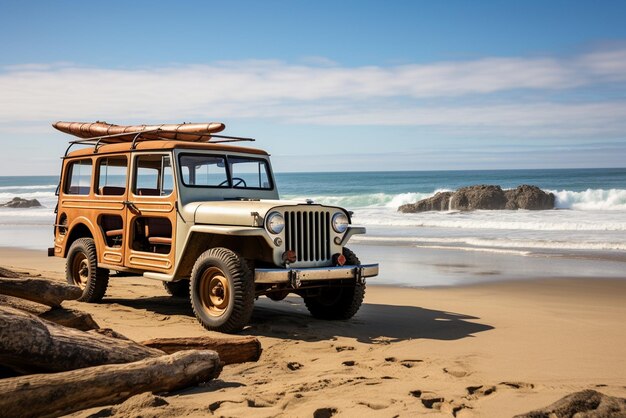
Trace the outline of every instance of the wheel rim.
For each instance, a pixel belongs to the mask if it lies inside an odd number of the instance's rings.
[[[90,275],[90,265],[88,259],[84,253],[78,253],[74,258],[72,264],[72,277],[76,285],[83,289],[85,288]]]
[[[199,292],[203,310],[209,315],[215,317],[221,317],[227,309],[229,304],[230,292],[230,285],[222,270],[216,267],[208,267],[203,273],[200,282]]]

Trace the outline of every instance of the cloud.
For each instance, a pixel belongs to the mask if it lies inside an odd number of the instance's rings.
[[[490,57],[474,60],[391,66],[344,67],[318,57],[308,60],[308,64],[290,64],[278,61],[242,61],[146,68],[115,69],[83,67],[66,63],[33,64],[5,67],[0,70],[0,129],[6,132],[60,119],[85,120],[181,121],[232,118],[269,118],[288,123],[328,125],[404,125],[438,127],[446,130],[525,136],[594,135],[620,135],[626,128],[626,101],[572,102],[555,101],[552,96],[580,89],[591,89],[608,84],[622,89],[626,78],[626,48],[597,51],[566,58],[540,57]]]

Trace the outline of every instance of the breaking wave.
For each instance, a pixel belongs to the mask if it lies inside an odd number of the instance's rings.
[[[626,190],[622,189],[588,189],[585,191],[577,192],[565,190],[559,191],[551,191],[555,194],[556,200],[556,207],[559,208],[579,210],[626,210]]]
[[[392,209],[396,209],[403,204],[413,203],[432,196],[438,192],[448,190],[441,189],[431,193],[408,192],[406,193],[394,194],[378,193],[354,195],[334,196],[326,196],[322,195],[312,196],[300,196],[288,195],[282,196],[286,199],[293,200],[304,200],[308,198],[314,200],[314,202],[320,204],[344,207],[348,209],[354,208],[375,207],[383,207]]]
[[[395,209],[404,204],[411,203],[433,196],[439,192],[450,191],[446,189],[439,189],[429,193],[412,192],[396,194],[378,193],[336,196],[321,195],[313,196],[283,196],[288,199],[301,200],[312,198],[316,203],[340,206],[348,208],[357,208],[380,207]],[[556,190],[547,190],[555,194],[556,199],[555,206],[559,209],[586,210],[626,210],[626,189],[589,189],[584,191]]]

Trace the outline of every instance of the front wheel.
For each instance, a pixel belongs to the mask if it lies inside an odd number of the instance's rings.
[[[206,330],[230,333],[241,330],[249,321],[252,314],[255,296],[253,278],[245,260],[233,251],[225,248],[213,248],[200,255],[193,267],[190,282],[191,297],[192,307],[196,317]]]
[[[109,270],[97,267],[97,254],[95,244],[93,238],[80,238],[73,242],[69,249],[66,261],[66,279],[69,284],[80,287],[83,292],[82,296],[77,300],[88,302],[100,302],[104,296],[108,285],[109,277]]]
[[[348,284],[335,287],[330,287],[322,289],[321,293],[314,296],[304,296],[303,298],[306,306],[312,316],[319,319],[332,320],[344,320],[353,317],[359,309],[363,301],[366,287],[365,283],[360,284],[355,281]],[[344,247],[343,254],[346,258],[346,265],[360,265],[360,261],[354,252]]]

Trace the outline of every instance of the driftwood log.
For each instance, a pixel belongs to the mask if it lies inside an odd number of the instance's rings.
[[[17,297],[0,294],[0,306],[7,306],[22,310],[33,314],[38,316],[51,309],[49,306],[30,301],[23,299]]]
[[[12,296],[0,295],[0,306],[6,306],[25,311],[48,321],[56,323],[61,325],[85,331],[100,328],[91,315],[88,313],[72,309],[60,308],[51,308],[45,305],[29,301]]]
[[[59,307],[64,300],[74,300],[80,298],[82,294],[82,290],[78,287],[54,282],[45,279],[27,278],[4,278],[0,277],[0,294],[12,296],[32,301],[53,307]]]
[[[187,351],[120,365],[106,365],[59,373],[24,376],[0,380],[0,417],[48,417],[57,416],[92,407],[121,402],[134,395],[148,391],[155,392],[172,391],[207,381],[220,375],[221,365],[217,353],[210,351]]]
[[[54,308],[39,315],[37,315],[41,318],[54,323],[83,331],[98,329],[99,325],[95,321],[89,313],[71,309],[66,309]]]
[[[126,363],[163,355],[163,351],[141,345],[132,341],[108,337],[104,335],[94,334],[59,325],[41,319],[29,313],[8,307],[0,306],[0,365],[8,367],[21,373],[40,372],[56,372],[106,364]]]
[[[236,337],[218,338],[220,337],[205,337],[164,338],[153,339],[141,342],[142,345],[158,349],[170,354],[176,352],[184,350],[212,350],[217,352],[222,362],[229,364],[258,361],[262,351],[261,345],[258,339],[252,336],[244,337]]]
[[[0,268],[0,277],[14,278],[18,278],[22,276],[18,273],[8,269],[1,267]]]
[[[112,338],[120,339],[129,341],[133,341],[131,339],[109,328],[97,328],[99,329],[95,329],[89,330],[89,333],[103,335]]]

